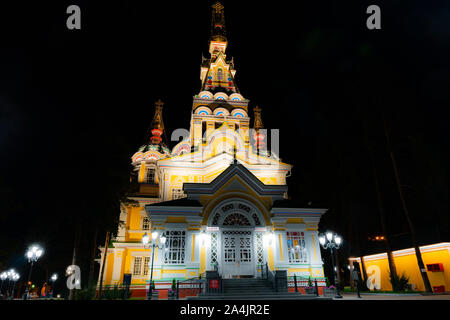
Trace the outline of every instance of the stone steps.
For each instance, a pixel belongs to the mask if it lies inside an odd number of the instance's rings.
[[[331,298],[318,297],[313,294],[290,293],[286,292],[276,292],[273,287],[273,283],[271,281],[264,279],[252,279],[245,278],[241,279],[223,279],[223,293],[214,293],[202,294],[196,297],[188,297],[187,300],[273,300],[277,299],[288,300],[294,299],[313,300],[330,300]]]

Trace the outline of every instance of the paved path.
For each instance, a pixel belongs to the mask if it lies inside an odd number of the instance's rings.
[[[398,294],[366,294],[362,293],[360,298],[357,297],[356,293],[344,293],[340,295],[344,296],[342,299],[338,299],[334,298],[334,300],[392,300],[450,300],[450,294],[425,295],[415,294],[402,294],[404,295]]]

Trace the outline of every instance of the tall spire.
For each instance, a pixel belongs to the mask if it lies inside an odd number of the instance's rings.
[[[218,0],[212,7],[211,29],[210,44],[209,51],[213,58],[220,52],[225,53],[227,42],[225,27],[224,7]]]
[[[224,7],[220,2],[216,2],[212,7],[211,26],[211,35],[209,41],[209,47],[210,59],[202,58],[201,71],[200,78],[202,82],[201,91],[211,91],[213,94],[217,92],[240,93],[235,82],[235,72],[233,60],[227,60],[226,55],[227,41],[225,27],[225,22]]]
[[[226,42],[225,18],[224,13],[224,6],[218,1],[211,7],[213,8],[212,12],[211,27],[211,40],[214,41]]]
[[[161,136],[164,130],[164,126],[162,116],[162,110],[164,103],[159,99],[155,104],[155,112],[151,125],[151,134],[152,132],[151,143],[154,144],[159,144],[162,140]]]

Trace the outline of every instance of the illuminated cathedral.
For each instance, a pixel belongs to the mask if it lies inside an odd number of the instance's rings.
[[[157,291],[171,288],[172,281],[198,277],[210,270],[217,270],[222,278],[249,277],[257,278],[261,275],[263,267],[267,265],[270,270],[286,270],[287,274],[308,277],[323,277],[323,266],[318,239],[318,223],[326,209],[296,208],[288,198],[286,179],[291,173],[292,165],[285,163],[273,152],[267,151],[265,131],[263,127],[261,108],[253,107],[253,120],[249,115],[249,100],[242,96],[235,81],[236,70],[232,59],[226,57],[227,42],[223,4],[217,2],[212,8],[212,23],[208,58],[202,58],[200,70],[201,88],[193,98],[190,131],[180,131],[181,141],[170,150],[164,140],[163,101],[157,100],[147,144],[143,145],[131,158],[133,169],[132,175],[139,186],[137,192],[129,196],[129,201],[121,204],[120,224],[117,236],[111,241],[105,258],[105,248],[101,248],[100,264],[105,261],[103,278],[99,277],[104,286],[123,284],[124,275],[131,275],[131,289],[136,296],[144,295],[150,280],[151,261],[153,264],[153,278]],[[165,238],[164,247],[146,248],[141,241],[144,235],[157,234]]]

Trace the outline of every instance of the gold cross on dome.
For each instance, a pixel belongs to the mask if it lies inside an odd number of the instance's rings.
[[[165,102],[161,101],[161,99],[158,99],[157,103],[156,101],[155,104],[157,107],[162,107],[164,103]]]

